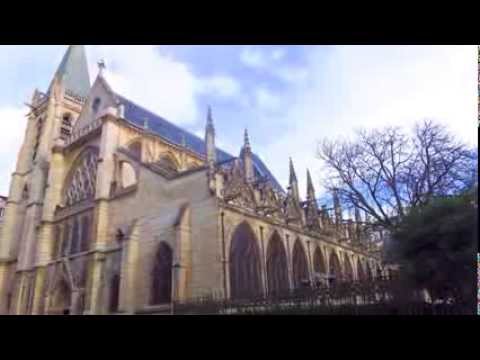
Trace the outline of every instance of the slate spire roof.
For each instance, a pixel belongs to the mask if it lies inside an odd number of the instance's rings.
[[[69,45],[69,46],[53,78],[62,81],[66,91],[82,97],[87,97],[90,89],[90,81],[85,49],[84,45]],[[49,88],[49,92],[52,85],[52,83]]]

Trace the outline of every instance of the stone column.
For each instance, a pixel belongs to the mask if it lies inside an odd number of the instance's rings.
[[[96,193],[96,199],[97,205],[95,209],[96,233],[94,247],[95,251],[101,251],[106,248],[110,237],[113,233],[109,228],[109,220],[110,214],[109,207],[110,188],[111,184],[114,179],[114,153],[117,148],[118,132],[118,128],[114,121],[115,117],[110,113],[114,110],[108,109],[102,117],[102,131],[99,160],[97,172]],[[95,314],[100,312],[103,304],[100,304],[103,287],[103,276],[105,256],[101,253],[96,253],[93,260],[93,265],[90,302],[86,307],[88,311]]]
[[[264,234],[264,230],[263,226],[260,226],[260,231],[261,251],[261,257],[262,261],[261,265],[262,269],[262,275],[264,287],[264,295],[268,295],[268,290],[269,292],[268,285],[268,280],[267,267],[266,260],[265,245]]]
[[[307,257],[309,273],[309,278],[310,284],[313,288],[314,279],[313,278],[313,265],[311,255],[311,241],[309,240],[306,241],[307,245]]]
[[[10,276],[13,271],[13,266],[10,262],[6,261],[0,261],[0,314],[7,314],[8,312],[7,301],[8,303],[8,295],[10,288],[11,280],[11,276]]]
[[[176,301],[183,301],[187,299],[189,295],[188,286],[188,270],[191,269],[191,255],[192,257],[191,240],[190,213],[190,208],[186,207],[180,211],[182,212],[180,222],[176,229],[176,243],[177,247],[174,251],[175,256],[174,260],[174,264],[178,265],[173,270],[175,275],[174,276],[175,282],[171,285],[176,289],[173,300]]]
[[[131,314],[135,313],[137,304],[136,299],[136,288],[135,290],[136,282],[135,280],[136,276],[136,269],[138,262],[140,252],[138,234],[138,228],[134,228],[128,240],[124,245],[124,258],[122,262],[121,280],[120,299],[120,310],[124,311]]]
[[[100,303],[102,299],[104,284],[103,274],[105,263],[105,255],[102,253],[96,253],[93,258],[93,268],[91,282],[91,288],[90,299],[89,304],[85,303],[85,314],[100,314],[102,311],[102,304]]]
[[[45,291],[44,291],[46,284],[46,271],[47,271],[46,267],[38,267],[36,271],[35,278],[36,276],[35,282],[34,295],[32,307],[32,315],[38,315],[44,313],[45,303]]]
[[[286,245],[286,250],[288,269],[287,269],[289,285],[289,289],[293,291],[294,286],[293,281],[293,271],[292,256],[291,252],[289,235],[285,233]]]

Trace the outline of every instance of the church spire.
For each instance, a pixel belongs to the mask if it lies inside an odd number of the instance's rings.
[[[340,201],[338,194],[338,190],[339,189],[335,188],[333,190],[333,197],[334,209],[336,221],[337,224],[340,224],[342,220],[342,213]]]
[[[290,177],[289,181],[290,185],[295,182],[296,184],[297,180],[297,179],[293,163],[292,159],[290,156],[289,163],[290,173]]]
[[[215,133],[215,129],[214,129],[212,113],[211,106],[209,105],[207,109],[207,117],[206,132],[210,132],[214,134]]]
[[[289,182],[289,186],[291,189],[294,197],[297,202],[300,202],[298,183],[293,163],[292,159],[290,156],[289,163],[290,173]]]
[[[311,177],[310,172],[307,168],[307,198],[310,200],[314,200],[315,198],[315,191],[313,185],[313,183]]]
[[[209,166],[213,166],[216,162],[216,158],[215,135],[215,131],[213,123],[212,111],[210,106],[208,106],[207,113],[207,121],[205,131],[205,141],[207,161]]]
[[[215,165],[217,161],[216,155],[215,136],[215,131],[213,123],[212,111],[210,106],[208,106],[207,113],[207,121],[205,129],[205,147],[206,157],[208,169],[207,174],[208,186],[211,192],[214,193],[216,189],[215,176]]]
[[[315,192],[313,184],[311,177],[310,172],[307,168],[307,200],[306,217],[306,221],[307,227],[313,230],[318,230],[323,227],[321,219],[319,215],[317,200],[315,196]]]
[[[245,129],[244,136],[244,145],[242,148],[241,153],[241,157],[243,161],[244,167],[244,171],[247,182],[253,182],[254,180],[254,168],[253,157],[249,138],[247,129]]]
[[[69,46],[59,66],[49,87],[49,93],[55,80],[63,85],[65,91],[74,95],[85,97],[87,96],[90,89],[90,81],[86,56],[85,47],[82,45],[69,45]]]
[[[244,148],[250,150],[251,150],[251,147],[249,139],[248,131],[247,127],[244,132]]]

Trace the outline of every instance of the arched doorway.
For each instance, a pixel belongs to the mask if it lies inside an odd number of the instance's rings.
[[[173,252],[169,245],[164,242],[161,242],[158,249],[155,257],[152,275],[152,287],[151,291],[150,304],[153,305],[168,303],[171,301],[172,277],[172,272]]]
[[[333,282],[341,281],[342,279],[342,273],[339,259],[335,251],[332,251],[330,256],[329,265],[329,273]]]
[[[321,285],[323,278],[327,275],[327,271],[322,251],[321,250],[318,246],[315,250],[313,258],[313,266],[316,277],[316,281],[317,285]]]
[[[344,256],[345,267],[344,276],[344,280],[347,281],[353,281],[354,277],[353,268],[350,259],[346,253]]]
[[[280,237],[276,231],[270,239],[267,250],[267,268],[268,290],[269,295],[273,295],[286,292],[289,288],[288,279],[288,272],[286,252]]]
[[[250,226],[245,222],[239,225],[233,234],[231,243],[229,260],[230,286],[230,296],[234,299],[255,297],[262,293],[262,289],[260,271],[260,254],[256,238]]]
[[[292,259],[293,263],[293,278],[294,288],[297,289],[303,288],[309,285],[309,274],[307,262],[307,258],[303,247],[299,239],[297,239],[294,246]]]

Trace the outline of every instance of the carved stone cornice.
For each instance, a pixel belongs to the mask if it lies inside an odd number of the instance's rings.
[[[225,211],[226,210],[235,212],[245,216],[253,218],[257,220],[262,221],[272,226],[281,228],[295,233],[295,236],[305,236],[320,241],[324,242],[332,246],[340,248],[346,251],[352,251],[356,253],[372,259],[379,260],[375,255],[365,250],[359,249],[346,243],[341,243],[329,236],[321,233],[308,231],[304,228],[297,225],[290,225],[280,221],[278,218],[272,217],[265,217],[255,213],[256,212],[250,212],[241,207],[226,203],[220,200],[217,203],[220,209]]]

